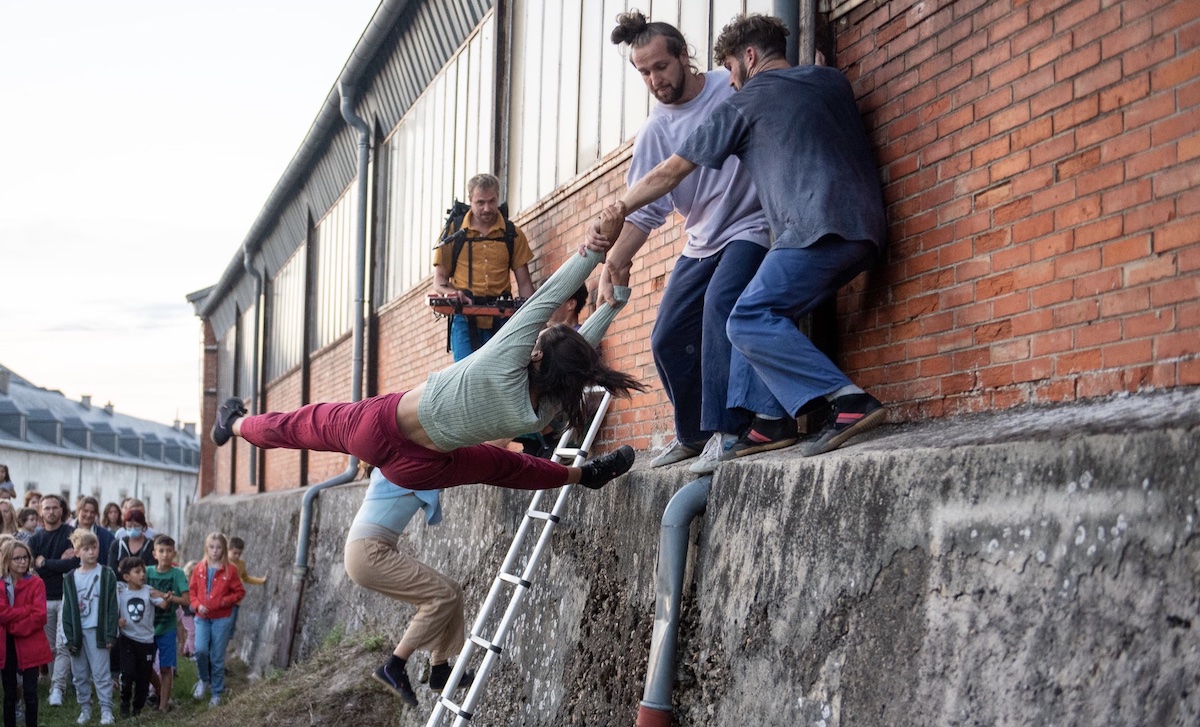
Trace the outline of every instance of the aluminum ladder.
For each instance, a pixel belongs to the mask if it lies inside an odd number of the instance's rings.
[[[485,689],[489,674],[503,650],[501,645],[518,613],[524,597],[533,584],[534,571],[556,525],[560,519],[573,486],[569,484],[560,488],[552,509],[547,511],[540,507],[547,490],[536,491],[511,544],[505,559],[492,585],[448,680],[427,722],[427,727],[437,727],[444,724],[443,719],[452,716],[454,727],[463,727],[469,723]],[[580,447],[567,447],[574,430],[564,432],[552,456],[553,461],[578,467],[584,462],[601,426],[612,398],[610,392],[594,386],[588,393],[603,395]],[[453,702],[453,697],[476,646],[487,650],[462,703]],[[488,622],[491,618],[506,589],[510,591],[503,615],[490,636],[485,636]],[[536,543],[522,566],[519,562],[528,540],[536,536]],[[541,523],[539,532],[534,523]]]

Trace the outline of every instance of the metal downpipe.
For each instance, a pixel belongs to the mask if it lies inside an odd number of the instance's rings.
[[[338,89],[341,99],[341,110],[344,120],[358,131],[357,202],[355,229],[356,237],[355,260],[355,291],[353,315],[352,403],[362,400],[363,384],[365,321],[367,210],[368,179],[371,144],[370,126],[354,111],[352,89],[340,83]],[[308,568],[308,559],[314,508],[320,492],[329,487],[353,481],[359,469],[359,460],[351,455],[345,471],[330,479],[309,487],[303,498],[296,556],[293,571],[295,591],[291,622],[292,627],[284,665],[291,664],[297,630],[295,626],[299,618]]]
[[[669,727],[671,723],[672,698],[680,609],[687,560],[689,528],[693,520],[705,511],[712,479],[709,475],[686,484],[672,496],[663,514],[657,568],[655,618],[648,661],[646,683],[636,722],[637,727]]]
[[[259,399],[261,391],[260,373],[260,353],[263,348],[260,344],[264,283],[264,275],[253,266],[251,253],[247,244],[243,242],[243,266],[246,271],[255,281],[255,311],[252,341],[253,350],[250,354],[251,366],[250,380],[252,389],[250,393],[250,414],[260,413]],[[258,453],[253,445],[246,443],[248,447],[249,455],[249,476],[250,484],[258,489],[258,477],[257,473]]]

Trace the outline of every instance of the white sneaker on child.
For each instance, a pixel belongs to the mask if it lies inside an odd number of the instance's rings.
[[[77,724],[83,725],[87,723],[91,720],[91,709],[90,705],[83,706],[79,715],[76,721]]]
[[[49,695],[48,702],[49,706],[63,706],[63,694],[61,690],[53,687]]]
[[[206,689],[206,683],[202,681],[198,681],[195,686],[192,693],[193,698],[197,700],[203,699]]]
[[[115,724],[114,716],[111,709],[102,709],[101,714],[100,725],[111,725]]]
[[[218,706],[220,702],[220,695],[216,695],[214,694],[209,701],[208,706],[211,708]]]

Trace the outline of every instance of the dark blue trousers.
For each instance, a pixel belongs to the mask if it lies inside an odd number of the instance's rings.
[[[836,293],[838,289],[870,266],[875,256],[874,244],[864,241],[849,241],[830,235],[805,248],[773,249],[766,257],[754,278],[738,300],[728,320],[727,330],[734,349],[731,374],[730,406],[773,416],[794,416],[808,401],[833,392],[852,383],[844,373],[800,331],[794,321]]]
[[[765,247],[743,240],[733,240],[717,254],[701,259],[681,257],[677,260],[660,304],[651,338],[651,348],[660,379],[674,407],[676,438],[683,443],[701,442],[714,432],[739,432],[749,421],[746,412],[730,410],[727,406],[732,348],[726,332],[726,322],[735,303],[758,269],[767,252]]]

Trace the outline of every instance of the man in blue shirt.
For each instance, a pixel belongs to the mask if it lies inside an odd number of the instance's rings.
[[[849,84],[838,70],[820,66],[792,67],[785,57],[787,31],[779,19],[754,15],[737,17],[724,28],[714,47],[715,58],[729,70],[730,84],[738,90],[689,135],[677,152],[650,171],[610,209],[619,220],[674,189],[698,167],[717,168],[730,156],[737,156],[752,177],[774,238],[770,251],[732,310],[727,330],[735,351],[731,364],[729,405],[756,413],[751,427],[721,459],[727,460],[796,443],[796,416],[821,397],[833,405],[829,420],[804,452],[807,456],[829,451],[884,419],[883,404],[855,385],[795,327],[794,318],[808,313],[881,256],[887,235],[879,173]],[[613,224],[595,223],[592,234],[614,240],[620,229]]]

